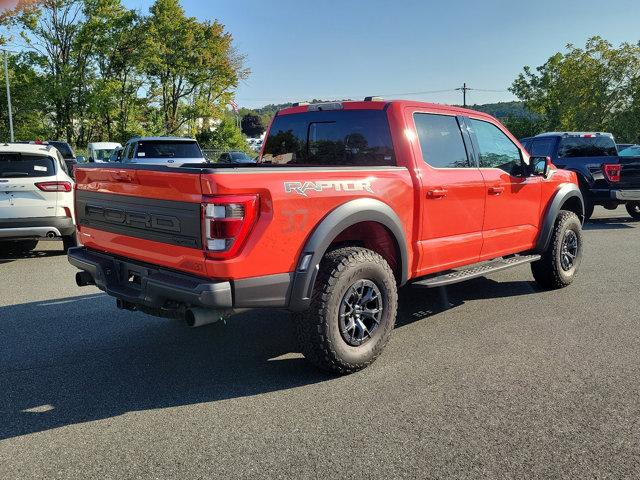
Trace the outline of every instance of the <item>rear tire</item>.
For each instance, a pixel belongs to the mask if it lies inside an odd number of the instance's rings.
[[[547,251],[543,254],[541,259],[531,264],[531,269],[536,282],[542,287],[548,289],[558,289],[570,285],[573,281],[581,263],[583,242],[582,235],[581,222],[575,213],[562,210],[557,217],[551,240]]]
[[[68,236],[64,236],[62,237],[63,245],[63,249],[66,254],[70,248],[77,246],[77,240],[75,232],[74,234]]]
[[[381,353],[388,341],[396,319],[398,301],[396,280],[387,262],[378,254],[365,248],[347,247],[329,252],[322,261],[314,287],[310,308],[306,312],[296,315],[297,338],[305,358],[321,370],[342,374],[353,373],[370,365]]]
[[[10,242],[8,246],[8,252],[16,254],[24,254],[28,253],[32,251],[36,248],[38,244],[38,240],[28,240],[24,241],[18,241]]]
[[[636,220],[640,220],[640,202],[627,202],[625,206],[627,210],[627,211],[632,218]]]

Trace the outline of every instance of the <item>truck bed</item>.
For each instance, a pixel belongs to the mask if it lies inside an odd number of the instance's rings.
[[[203,168],[201,164],[172,167],[153,165],[118,165],[82,166],[77,169],[77,217],[80,242],[88,248],[209,278],[236,279],[293,272],[305,240],[311,233],[313,228],[327,213],[348,200],[369,196],[391,204],[408,205],[401,213],[403,224],[410,233],[413,223],[413,188],[409,171],[403,167],[342,167],[220,166]],[[219,195],[257,195],[259,202],[258,218],[239,255],[229,259],[219,260],[208,258],[203,248],[201,227],[203,202],[209,197]],[[306,195],[285,188],[285,184],[302,185],[306,182],[334,183],[360,181],[369,179],[374,186],[373,192],[336,190],[329,188]]]

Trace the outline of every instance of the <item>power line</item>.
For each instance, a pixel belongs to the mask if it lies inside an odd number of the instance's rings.
[[[463,103],[466,107],[466,93],[470,91],[498,93],[507,93],[508,90],[470,88],[465,82],[462,87],[436,90],[417,91],[376,94],[376,96],[385,97],[395,97],[412,96],[438,94],[459,91],[463,91]],[[292,102],[299,101],[301,97],[237,97],[237,100],[246,101],[255,101]],[[350,99],[363,97],[364,95],[335,95],[321,95],[318,97],[330,99]]]
[[[457,91],[462,91],[463,93],[463,107],[465,107],[467,106],[466,97],[467,91],[472,90],[469,86],[468,88],[466,83],[467,82],[463,83],[463,86],[455,89]]]

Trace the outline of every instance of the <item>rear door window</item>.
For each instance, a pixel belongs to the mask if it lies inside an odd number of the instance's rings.
[[[0,153],[0,178],[12,178],[47,177],[55,175],[55,160],[49,156],[37,155],[28,155],[17,153]]]
[[[381,110],[331,110],[277,116],[274,120],[267,139],[262,157],[257,163],[320,166],[388,166],[395,165],[395,157],[386,112]]]
[[[414,120],[423,158],[426,163],[435,168],[466,168],[475,167],[469,160],[463,139],[460,126],[456,117],[443,115],[415,113]]]
[[[163,140],[152,140],[148,141],[139,141],[136,153],[137,158],[201,158],[202,156],[199,146],[196,142],[175,141]]]
[[[599,135],[597,136],[567,136],[562,138],[560,142],[558,155],[560,158],[589,157],[617,156],[617,148],[613,138],[605,135]]]

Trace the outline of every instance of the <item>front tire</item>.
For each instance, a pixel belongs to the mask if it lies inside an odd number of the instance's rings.
[[[322,261],[315,284],[310,309],[296,317],[297,336],[305,358],[321,370],[342,374],[352,373],[368,366],[378,357],[386,345],[395,324],[398,302],[396,281],[393,273],[387,262],[378,254],[365,248],[347,247],[329,252]]]
[[[640,202],[628,202],[625,206],[627,210],[627,211],[632,218],[636,220],[640,220]]]
[[[548,289],[557,289],[566,287],[572,283],[581,263],[583,242],[581,222],[575,213],[562,210],[558,215],[548,250],[543,254],[541,259],[531,264],[531,269],[536,282],[542,287]]]

